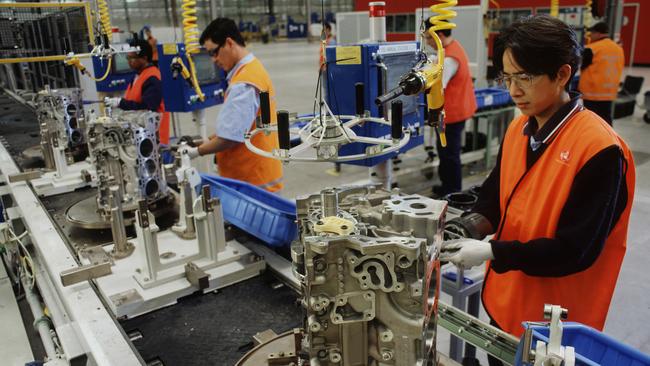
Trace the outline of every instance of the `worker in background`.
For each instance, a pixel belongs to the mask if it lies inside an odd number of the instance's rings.
[[[325,45],[321,41],[321,46],[319,49],[319,63],[321,71],[326,71],[325,62],[325,47],[330,46],[336,45],[336,37],[332,33],[332,25],[328,22],[324,22],[323,27],[323,32],[321,36],[324,37]]]
[[[452,31],[448,29],[437,32],[443,46],[445,55],[443,73],[443,84],[445,100],[444,109],[445,115],[444,119],[447,142],[447,146],[443,148],[438,140],[437,147],[440,163],[438,169],[441,185],[433,186],[433,193],[439,197],[462,190],[462,167],[460,158],[462,145],[462,136],[466,120],[474,115],[477,107],[472,78],[469,68],[469,63],[467,55],[461,44],[453,38]],[[427,44],[435,50],[437,46],[429,33],[425,31],[423,36]],[[425,29],[429,29],[432,25],[427,18],[425,22]]]
[[[245,42],[234,21],[227,18],[217,18],[211,22],[201,35],[200,42],[207,50],[216,64],[227,72],[228,88],[225,94],[225,100],[216,121],[216,134],[199,146],[188,149],[187,152],[191,158],[216,153],[219,176],[245,181],[272,192],[279,191],[283,187],[281,161],[260,156],[250,151],[244,144],[245,134],[255,128],[255,121],[260,115],[259,92],[269,92],[272,123],[276,123],[275,91],[269,75],[260,61],[245,48]],[[278,148],[277,134],[257,134],[251,142],[259,148],[268,151]]]
[[[144,39],[148,42],[151,47],[153,52],[152,57],[152,61],[153,65],[158,66],[158,60],[157,39],[153,36],[150,25],[145,25],[142,29],[142,35]]]
[[[584,48],[580,79],[578,88],[582,95],[585,107],[596,113],[612,126],[613,118],[613,103],[617,96],[620,81],[624,66],[624,50],[615,42],[609,38],[609,26],[603,22],[598,22],[590,29],[591,35],[591,42]]]
[[[484,307],[494,325],[517,337],[523,333],[522,322],[543,320],[543,304],[556,304],[568,309],[568,318],[602,331],[626,248],[626,241],[635,181],[635,168],[631,152],[627,145],[600,116],[582,107],[578,93],[570,94],[568,86],[580,63],[581,47],[572,29],[560,20],[544,15],[523,18],[502,31],[495,45],[494,62],[512,98],[523,114],[512,121],[506,132],[496,166],[482,185],[478,202],[471,212],[449,222],[448,228],[474,228],[477,238],[443,242],[441,259],[467,268],[488,262],[482,295]],[[489,234],[495,234],[489,242],[476,240]],[[500,365],[496,359],[490,359],[490,365]]]
[[[128,85],[124,98],[105,98],[106,104],[111,107],[115,107],[125,110],[148,110],[158,112],[162,114],[159,128],[159,135],[160,143],[164,145],[169,145],[169,125],[170,117],[168,112],[165,112],[165,108],[163,100],[161,77],[159,69],[152,64],[152,49],[147,41],[140,39],[136,39],[129,44],[133,47],[139,47],[139,52],[128,52],[127,57],[128,63],[131,69],[137,73],[136,78]]]

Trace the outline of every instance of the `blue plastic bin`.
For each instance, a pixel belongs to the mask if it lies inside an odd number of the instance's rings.
[[[574,347],[576,355],[576,365],[601,366],[650,366],[650,355],[645,354],[592,328],[579,323],[569,322],[563,323],[563,330],[562,345]],[[533,339],[532,346],[534,347],[538,339],[548,343],[549,328],[542,326],[532,326],[533,330]],[[515,359],[515,365],[522,365],[519,360],[521,359],[521,343],[520,348]]]
[[[510,104],[512,100],[507,90],[499,88],[484,88],[482,89],[475,89],[475,95],[477,104],[477,108],[480,109],[488,107],[493,107],[506,105]]]
[[[272,193],[242,181],[203,174],[201,174],[202,185],[208,184],[211,188],[211,194],[220,198],[225,221],[230,223],[263,241],[273,247],[280,247],[287,246],[297,237],[296,212],[295,203]]]

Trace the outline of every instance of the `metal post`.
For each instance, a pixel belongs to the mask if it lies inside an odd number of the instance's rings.
[[[370,29],[370,42],[386,42],[386,36],[385,1],[374,1],[369,3]],[[392,159],[389,159],[370,168],[370,181],[374,183],[378,183],[387,189],[391,189],[392,183]],[[381,94],[386,93],[386,70],[382,69],[380,72],[382,73],[382,89]],[[384,117],[387,117],[388,106],[384,106]]]
[[[338,212],[338,192],[334,189],[326,189],[321,192],[322,215],[325,217],[336,216]]]
[[[369,2],[370,38],[370,42],[386,42],[386,20],[385,5],[385,1],[375,1]]]
[[[206,116],[205,109],[199,109],[192,112],[193,120],[197,127],[197,131],[200,135],[203,141],[206,142],[208,141],[208,137],[206,120]],[[201,158],[199,170],[203,172],[208,172],[212,171],[210,162],[212,159],[212,155],[208,155]]]
[[[111,253],[114,258],[119,259],[127,257],[133,252],[134,248],[132,244],[127,241],[122,205],[122,199],[119,185],[109,186],[110,196],[109,194],[111,229],[114,242],[114,246]]]

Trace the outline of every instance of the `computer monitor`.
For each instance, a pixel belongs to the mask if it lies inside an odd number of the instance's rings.
[[[203,52],[191,56],[195,66],[196,74],[200,85],[204,85],[208,84],[217,83],[221,81],[221,76],[220,69],[214,63],[211,57],[207,53]]]
[[[113,62],[112,71],[113,74],[121,74],[134,72],[133,71],[128,64],[127,53],[118,53],[113,56],[112,64]]]

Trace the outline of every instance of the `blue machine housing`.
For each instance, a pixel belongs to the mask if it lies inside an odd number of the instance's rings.
[[[201,89],[205,96],[205,101],[200,101],[191,84],[179,75],[174,80],[171,66],[174,58],[180,56],[184,64],[189,68],[184,44],[158,44],[159,66],[163,88],[163,97],[166,110],[170,112],[190,112],[221,104],[224,100],[224,94],[227,88],[226,73],[215,64],[203,47],[200,53],[192,55]]]
[[[327,68],[326,99],[333,113],[339,115],[352,115],[356,114],[355,95],[355,84],[361,81],[364,85],[364,105],[372,117],[384,117],[384,110],[376,105],[374,101],[376,97],[397,86],[401,76],[409,71],[417,62],[418,42],[390,42],[326,47]],[[422,94],[416,96],[403,96],[399,98],[403,104],[403,125],[411,130],[411,137],[409,143],[399,151],[403,153],[423,143],[424,98]],[[354,126],[355,133],[364,136],[390,138],[390,126],[381,125],[374,123],[368,123],[362,126]],[[394,157],[395,153],[372,158],[359,160],[345,163],[354,165],[373,166]],[[342,156],[361,153],[365,151],[367,144],[356,143],[343,146],[338,153]],[[350,55],[359,55],[360,59],[350,60]],[[337,63],[337,48],[340,55]],[[384,70],[381,64],[386,65]],[[387,110],[391,109],[388,103]]]
[[[136,75],[136,72],[129,67],[126,53],[118,53],[113,56],[113,59],[110,72],[106,79],[96,82],[96,88],[98,92],[118,92],[125,91]],[[95,56],[92,57],[94,73],[95,77],[101,77],[106,73],[108,65],[108,61]]]

